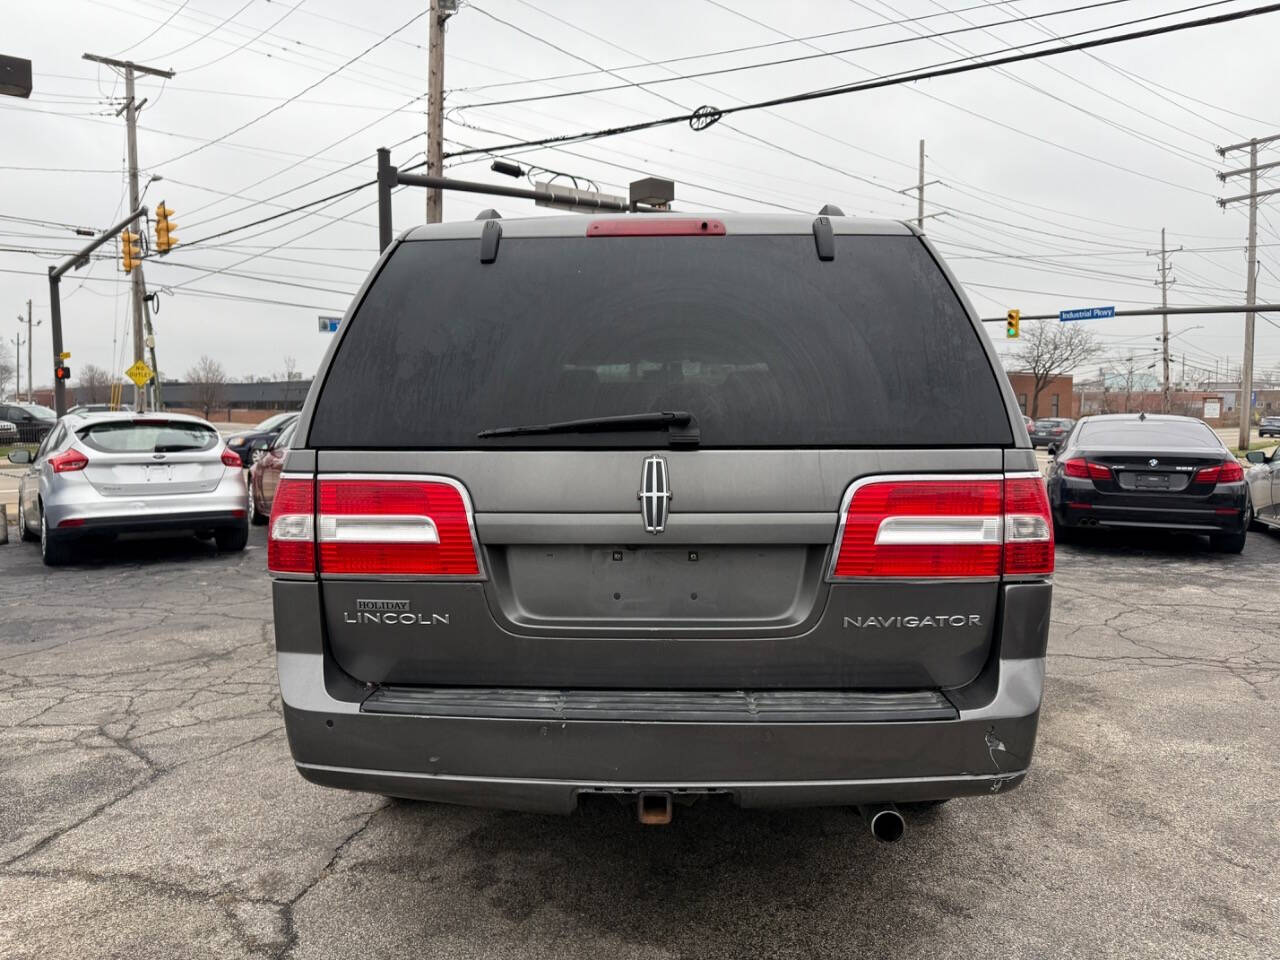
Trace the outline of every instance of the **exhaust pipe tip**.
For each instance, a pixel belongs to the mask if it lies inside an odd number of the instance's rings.
[[[859,809],[874,838],[882,843],[894,843],[900,841],[905,833],[905,820],[894,804],[890,803],[863,805]]]

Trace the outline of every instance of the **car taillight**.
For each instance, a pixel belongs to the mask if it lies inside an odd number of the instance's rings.
[[[1227,461],[1223,463],[1209,467],[1202,468],[1196,473],[1195,483],[1230,483],[1244,481],[1244,472],[1242,466],[1237,461]]]
[[[1063,463],[1063,471],[1066,476],[1080,478],[1099,480],[1112,480],[1112,473],[1110,468],[1104,465],[1088,461],[1082,458],[1074,458]]]
[[[319,479],[316,537],[319,545],[319,571],[324,574],[480,578],[480,568],[469,503],[461,487],[447,478],[351,477]]]
[[[85,454],[73,448],[49,458],[49,463],[55,473],[60,473],[84,470],[90,462]]]
[[[229,467],[238,468],[242,467],[243,463],[239,455],[233,450],[229,448],[225,448],[221,455],[221,459],[224,464]]]
[[[314,481],[310,478],[286,476],[281,477],[273,497],[268,540],[268,570],[273,573],[315,574],[314,514],[315,510]]]
[[[1054,571],[1054,546],[1052,518],[1045,482],[1038,474],[1019,476],[1007,476],[1004,481],[1004,553],[1003,574],[1008,575],[1048,575]]]
[[[889,578],[993,577],[1004,574],[1050,574],[1053,569],[1053,540],[1048,501],[1042,478],[1030,476],[965,478],[949,477],[873,478],[855,485],[848,498],[835,551],[832,579]]]

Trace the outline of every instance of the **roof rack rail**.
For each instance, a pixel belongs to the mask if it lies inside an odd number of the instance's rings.
[[[483,226],[481,236],[480,261],[483,265],[495,262],[498,254],[499,245],[502,234],[501,224],[496,220],[492,219],[486,221]]]
[[[841,208],[833,204],[826,204],[818,211],[819,216],[844,216],[845,214]]]
[[[478,213],[474,219],[477,221],[502,219],[501,215],[495,208],[486,208]]]
[[[821,215],[814,220],[812,227],[818,258],[822,261],[832,261],[835,257],[835,243],[833,227],[829,216]]]

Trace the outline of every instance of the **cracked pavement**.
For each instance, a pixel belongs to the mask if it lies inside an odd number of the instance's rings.
[[[1240,557],[1212,555],[1200,540],[1110,538],[1060,548],[1046,692],[1037,753],[1025,786],[1006,796],[952,802],[934,813],[910,815],[904,843],[877,846],[853,810],[743,811],[716,802],[679,810],[671,828],[640,828],[629,809],[601,802],[568,819],[420,804],[315,788],[292,769],[276,688],[263,534],[255,527],[247,552],[223,557],[195,539],[130,541],[84,565],[48,572],[33,545],[10,543],[0,555],[0,957],[615,957],[926,957],[996,953],[1012,957],[1274,957],[1280,954],[1280,835],[1275,807],[1280,765],[1276,678],[1280,665],[1280,536],[1255,533]]]

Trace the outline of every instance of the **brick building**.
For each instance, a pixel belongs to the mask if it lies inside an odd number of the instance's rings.
[[[1034,376],[1030,373],[1025,372],[1009,371],[1007,375],[1020,408],[1025,415],[1035,418],[1062,417],[1076,417],[1073,389],[1073,377],[1069,375],[1056,376],[1050,379],[1040,394],[1034,412],[1032,408],[1035,386]]]

